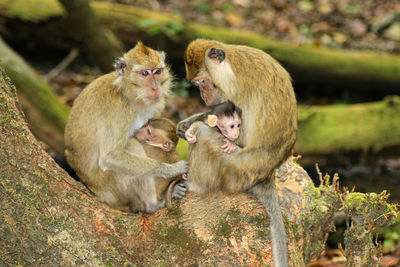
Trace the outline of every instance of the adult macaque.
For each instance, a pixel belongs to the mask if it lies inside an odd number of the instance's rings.
[[[241,111],[235,104],[230,101],[227,101],[220,104],[215,105],[210,112],[206,113],[207,116],[204,122],[194,122],[185,133],[185,137],[189,144],[195,143],[197,139],[196,136],[196,132],[199,127],[205,123],[211,127],[216,127],[224,137],[224,143],[221,147],[225,153],[230,153],[236,150],[236,146],[235,142],[239,137],[241,122]]]
[[[140,141],[147,156],[161,162],[174,163],[179,161],[180,157],[176,150],[177,143],[179,138],[176,134],[176,124],[169,119],[160,117],[161,118],[156,118],[150,119],[146,125],[136,131],[135,135],[136,139]],[[155,184],[157,197],[159,201],[165,199],[167,208],[171,208],[172,189],[177,181],[182,180],[181,176],[173,177],[166,179],[158,177],[155,178]]]
[[[197,133],[197,142],[190,147],[188,179],[194,179],[198,181],[204,181],[196,191],[205,193],[217,189],[230,193],[246,191],[256,196],[265,207],[270,219],[273,249],[274,266],[283,267],[288,267],[287,241],[284,225],[275,185],[274,176],[275,170],[290,154],[295,142],[297,126],[297,113],[295,96],[289,75],[279,63],[267,54],[257,49],[245,46],[224,44],[216,41],[199,39],[190,43],[185,52],[185,63],[187,79],[200,87],[201,96],[207,105],[213,105],[229,100],[235,103],[242,111],[242,124],[238,141],[241,147],[231,154],[223,153],[220,148],[221,136],[215,138],[211,127],[205,127]],[[178,124],[178,133],[183,139],[185,132],[193,122],[203,115],[198,113]]]
[[[97,78],[86,87],[76,99],[72,108],[65,132],[66,155],[68,163],[76,172],[78,176],[98,198],[112,207],[131,212],[138,211],[153,212],[163,206],[164,202],[157,199],[155,187],[155,177],[168,178],[183,174],[187,171],[187,164],[184,160],[173,164],[161,162],[147,157],[139,141],[132,137],[136,131],[146,123],[150,118],[160,115],[165,105],[165,98],[170,90],[172,78],[168,67],[165,62],[165,53],[153,50],[139,42],[136,46],[115,62],[115,71]],[[181,195],[185,187],[175,187],[177,195]]]

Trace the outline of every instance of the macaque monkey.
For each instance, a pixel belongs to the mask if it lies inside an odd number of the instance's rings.
[[[286,70],[275,60],[263,51],[250,47],[238,45],[230,45],[211,40],[198,39],[189,43],[184,56],[187,79],[199,87],[202,98],[207,105],[214,105],[229,100],[235,103],[242,111],[242,123],[239,137],[237,142],[240,146],[233,152],[228,154],[221,151],[219,146],[223,141],[221,135],[217,135],[215,129],[208,127],[202,127],[197,130],[197,142],[189,147],[189,168],[188,175],[189,191],[205,193],[217,190],[222,190],[228,193],[247,192],[255,196],[265,207],[270,219],[274,265],[278,267],[288,267],[287,238],[274,180],[274,174],[279,165],[287,159],[295,143],[297,126],[297,110],[295,96],[290,77]],[[177,132],[180,137],[185,138],[185,132],[194,121],[198,120],[205,114],[196,114],[178,123]],[[196,183],[196,187],[189,185],[192,178]]]
[[[179,138],[176,134],[176,124],[167,118],[158,117],[160,118],[154,118],[149,120],[146,125],[136,131],[135,135],[136,139],[140,141],[143,147],[147,157],[157,160],[161,162],[174,163],[179,161],[180,157],[176,150],[177,143]],[[155,184],[157,197],[160,201],[165,198],[167,208],[171,208],[172,189],[176,182],[183,178],[179,176],[166,179],[159,177],[155,177]]]
[[[225,138],[224,141],[225,142],[221,147],[225,153],[230,153],[236,150],[236,146],[235,142],[239,137],[241,121],[241,110],[237,107],[231,101],[227,101],[220,104],[218,104],[213,107],[211,112],[206,113],[207,117],[204,122],[211,127],[216,127]],[[185,137],[189,144],[195,143],[197,139],[195,133],[199,126],[204,123],[200,121],[192,124],[189,128],[185,133]]]
[[[165,99],[170,91],[172,76],[168,67],[165,62],[165,53],[154,50],[138,42],[136,46],[114,62],[115,71],[97,78],[86,87],[75,100],[65,130],[66,157],[69,164],[76,172],[81,181],[102,201],[115,208],[125,211],[136,212],[136,211],[153,212],[165,205],[164,200],[160,201],[157,197],[155,186],[155,177],[161,177],[165,179],[177,176],[187,172],[187,162],[181,161],[172,164],[155,160],[148,157],[139,141],[132,135],[150,119],[161,114],[165,105]],[[173,195],[178,197],[183,195],[185,191],[184,186],[175,186]]]

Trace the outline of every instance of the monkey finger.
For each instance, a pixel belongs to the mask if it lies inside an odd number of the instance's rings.
[[[226,139],[224,140],[225,142],[221,147],[222,149],[226,149],[229,145],[229,143]]]
[[[188,173],[184,173],[183,175],[182,173],[182,178],[183,180],[187,180],[188,179],[187,174]]]

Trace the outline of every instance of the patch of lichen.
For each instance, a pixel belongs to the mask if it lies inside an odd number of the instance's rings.
[[[268,231],[267,231],[269,224],[269,218],[264,214],[258,213],[260,214],[256,214],[246,217],[245,219],[248,224],[256,226],[256,236],[257,238],[263,240],[261,241],[266,241],[269,239],[270,235]]]
[[[201,256],[201,252],[204,248],[205,244],[197,238],[195,234],[181,225],[179,221],[161,220],[155,229],[157,230],[154,234],[154,255],[159,261],[159,266],[171,266],[173,260],[173,265],[180,266],[186,266],[196,262],[196,259]],[[171,255],[175,255],[174,259],[171,258]]]
[[[215,233],[216,238],[221,237],[229,237],[233,231],[234,232],[238,234],[239,234],[240,231],[235,231],[238,226],[239,226],[242,219],[241,212],[235,209],[229,209],[219,220],[219,222],[216,228]]]

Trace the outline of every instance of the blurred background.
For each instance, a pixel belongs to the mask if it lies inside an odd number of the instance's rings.
[[[174,93],[168,104],[164,115],[177,122],[194,113],[206,110],[197,89],[185,80],[183,53],[187,43],[196,38],[216,39],[223,42],[253,46],[269,53],[281,63],[291,74],[299,106],[299,130],[295,153],[303,156],[299,162],[307,171],[316,184],[320,183],[314,165],[318,163],[322,173],[339,174],[341,187],[355,188],[358,192],[390,192],[392,202],[400,203],[400,80],[400,2],[396,0],[334,0],[304,0],[300,1],[282,0],[265,1],[257,0],[212,1],[160,0],[111,0],[97,1],[75,0],[0,0],[0,63],[17,87],[18,95],[32,131],[58,163],[66,169],[63,153],[63,132],[70,107],[78,94],[93,79],[112,70],[113,59],[133,47],[139,39],[149,46],[167,52],[167,59],[175,75]],[[398,266],[400,256],[399,225],[382,231],[380,238],[383,242],[387,266]],[[338,232],[329,239],[329,248],[324,258],[327,263],[312,266],[345,266],[335,259],[343,221],[337,220]]]

